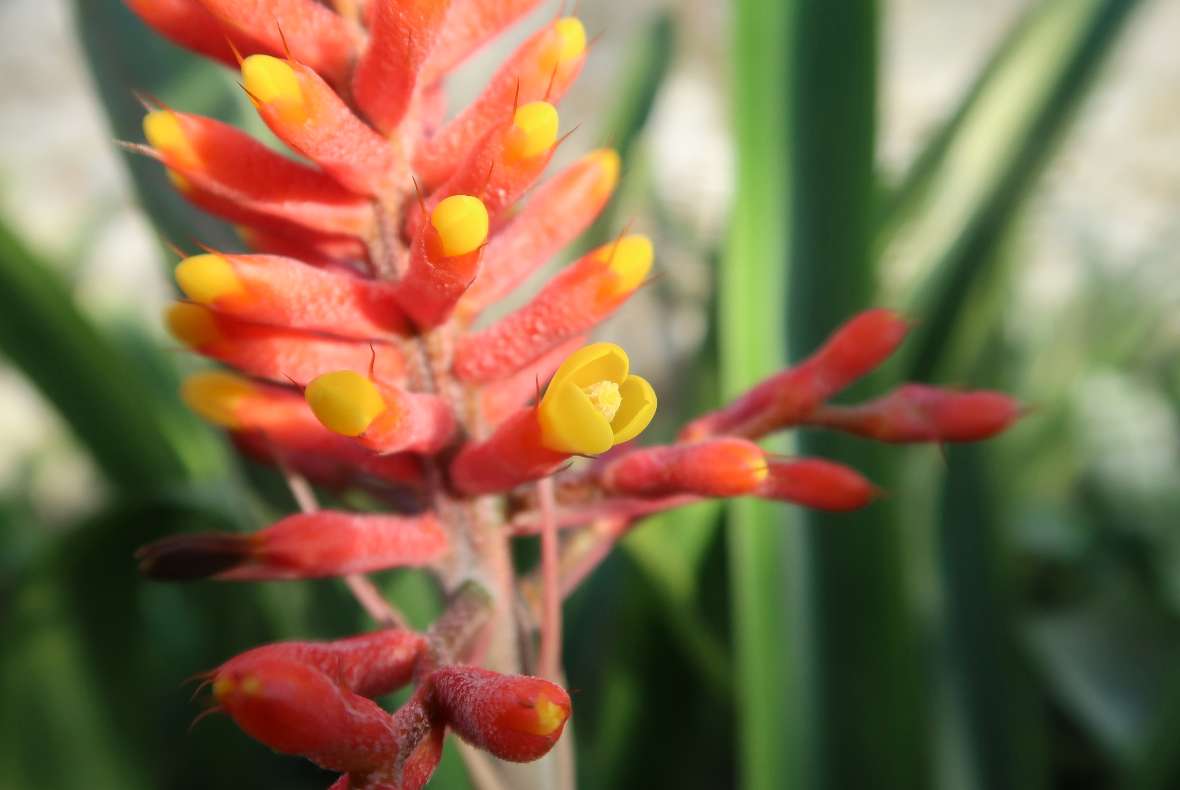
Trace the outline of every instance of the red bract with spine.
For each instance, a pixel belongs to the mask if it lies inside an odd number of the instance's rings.
[[[286,642],[248,650],[209,673],[215,705],[257,741],[341,773],[333,787],[369,790],[422,787],[437,766],[447,731],[475,747],[463,753],[484,772],[539,759],[559,744],[573,707],[560,682],[560,600],[646,515],[711,497],[750,496],[833,510],[863,508],[878,492],[859,472],[824,460],[770,456],[755,442],[772,432],[806,424],[888,442],[972,441],[1003,431],[1023,412],[1007,395],[908,385],[869,403],[842,407],[829,401],[882,363],[903,341],[909,324],[887,309],[853,315],[814,355],[685,427],[673,444],[642,447],[636,441],[656,412],[656,393],[617,345],[584,341],[646,281],[658,253],[641,233],[622,234],[567,266],[521,306],[476,330],[473,322],[590,226],[610,198],[619,178],[619,157],[609,149],[594,150],[548,178],[543,174],[560,142],[558,104],[587,62],[587,32],[573,16],[543,22],[489,79],[481,95],[449,119],[442,112],[448,75],[479,47],[539,5],[539,0],[375,0],[329,3],[306,0],[127,0],[144,22],[175,43],[241,70],[241,85],[269,129],[303,161],[284,157],[227,124],[158,105],[144,119],[145,144],[129,146],[156,159],[187,200],[236,224],[250,253],[208,250],[180,261],[175,274],[185,299],[169,308],[167,326],[187,349],[238,371],[196,373],[182,387],[185,400],[255,459],[282,466],[301,511],[252,534],[187,534],[162,538],[139,551],[141,570],[154,579],[240,582],[341,576],[381,629],[337,642]],[[411,629],[364,573],[411,565],[435,574],[448,599],[442,615],[422,634]],[[319,511],[308,480],[332,489],[365,488],[387,512]],[[541,535],[541,563],[531,575],[516,573],[509,544],[516,536]],[[398,710],[387,711],[372,700],[411,683],[415,690]]]

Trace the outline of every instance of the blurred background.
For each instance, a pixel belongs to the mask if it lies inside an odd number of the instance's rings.
[[[867,510],[839,518],[744,502],[675,512],[637,530],[567,606],[566,659],[574,696],[580,785],[587,788],[1180,788],[1180,155],[1180,4],[1172,0],[853,0],[839,4],[793,0],[584,0],[577,9],[598,39],[583,77],[562,107],[563,126],[581,125],[564,155],[609,142],[624,152],[624,185],[595,236],[629,223],[655,237],[661,276],[601,333],[626,343],[662,395],[656,436],[811,350],[841,321],[869,304],[903,309],[919,323],[897,360],[851,395],[863,397],[905,380],[1007,390],[1036,409],[1002,438],[976,446],[898,448],[805,433],[776,446],[851,462],[890,493]],[[262,748],[216,717],[187,730],[199,709],[180,680],[266,639],[344,636],[368,626],[338,583],[150,585],[136,579],[131,552],[147,540],[184,529],[254,529],[292,506],[274,475],[236,460],[218,434],[187,414],[174,395],[179,376],[201,364],[173,347],[158,318],[173,293],[165,240],[233,245],[228,228],[185,207],[153,164],[120,154],[113,140],[141,140],[135,90],[260,130],[231,76],[154,38],[115,0],[2,0],[0,13],[0,317],[0,788],[326,788],[328,775]],[[555,10],[551,3],[459,74],[453,106],[476,94],[486,70]],[[380,583],[421,624],[439,605],[424,578],[390,573]],[[467,787],[461,764],[449,750],[434,787]]]

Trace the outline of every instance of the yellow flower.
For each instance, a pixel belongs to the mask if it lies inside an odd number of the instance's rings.
[[[569,356],[554,375],[538,407],[538,417],[544,446],[554,451],[582,455],[597,455],[617,444],[633,439],[647,427],[655,412],[657,403],[654,391],[646,379],[629,374],[629,359],[621,347],[610,343],[596,343],[584,347]]]

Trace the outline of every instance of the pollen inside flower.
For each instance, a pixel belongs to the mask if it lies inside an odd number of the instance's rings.
[[[212,254],[204,254],[187,258],[178,264],[174,273],[178,284],[187,297],[200,304],[211,304],[226,296],[245,294],[245,290],[229,261],[220,255]]]
[[[373,382],[366,377],[352,371],[338,371],[319,376],[307,385],[305,397],[317,419],[330,430],[341,435],[354,437],[363,434],[377,417],[387,410],[387,405]]]
[[[523,105],[516,110],[513,120],[513,125],[506,140],[506,152],[509,157],[519,160],[530,159],[548,151],[555,143],[559,126],[559,117],[556,108],[548,102],[539,101]]]
[[[143,120],[143,132],[148,143],[177,166],[191,168],[199,166],[201,158],[185,134],[179,118],[173,112],[166,110],[158,110],[148,113]]]
[[[623,401],[619,391],[619,385],[612,381],[600,381],[583,388],[583,391],[589,399],[594,408],[600,413],[607,422],[613,421]]]
[[[454,257],[467,254],[479,248],[487,238],[489,226],[489,219],[487,210],[482,201],[475,197],[466,195],[453,195],[441,201],[431,214],[431,223],[438,235],[444,257]]]
[[[244,87],[253,100],[262,104],[274,105],[285,122],[298,123],[306,119],[307,110],[298,78],[291,66],[281,59],[266,55],[252,55],[243,61],[241,67]]]

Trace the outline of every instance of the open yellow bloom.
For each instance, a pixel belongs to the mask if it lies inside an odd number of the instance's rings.
[[[616,444],[633,439],[647,427],[655,413],[657,402],[654,390],[644,378],[629,374],[629,359],[621,347],[610,343],[596,343],[584,347],[569,356],[554,375],[538,407],[538,416],[544,447],[557,452],[586,455],[601,454]]]

